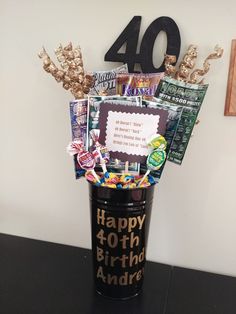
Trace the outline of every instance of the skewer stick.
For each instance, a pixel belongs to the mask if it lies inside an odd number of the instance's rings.
[[[101,183],[98,176],[97,175],[94,169],[90,170],[92,174],[98,183]]]
[[[138,187],[140,187],[142,183],[143,183],[145,179],[149,174],[151,170],[148,169],[140,182],[139,181]]]
[[[129,161],[126,161],[125,164],[125,173],[128,173],[129,171]]]

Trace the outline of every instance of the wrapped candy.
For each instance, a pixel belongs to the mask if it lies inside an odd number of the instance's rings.
[[[120,182],[120,178],[114,173],[108,173],[108,175],[106,179],[104,180],[108,183],[113,184],[118,184]]]
[[[138,186],[140,182],[143,178],[143,175],[137,175],[139,176],[135,176],[134,182],[135,182],[137,186]],[[146,176],[143,181],[144,182],[148,182],[148,176]]]
[[[95,178],[93,173],[89,171],[87,171],[85,175],[85,177],[90,183],[104,187],[115,189],[128,189],[143,188],[147,187],[156,183],[154,179],[151,175],[149,175],[144,178],[140,175],[136,176],[128,175],[118,175],[114,173],[107,173],[102,177],[98,177],[100,181],[100,183],[99,184],[96,178]],[[142,180],[143,178],[143,182],[141,182]]]
[[[156,182],[153,176],[152,175],[148,175],[148,184],[149,182],[151,186],[152,185],[156,183]]]
[[[67,152],[68,152],[70,156],[72,156],[79,153],[79,152],[83,150],[83,141],[79,139],[75,139],[74,141],[70,142],[68,146],[67,147]]]
[[[135,183],[128,183],[124,184],[122,188],[125,189],[129,189],[136,188],[137,187]]]
[[[131,175],[126,173],[126,174],[121,175],[120,180],[121,183],[124,184],[128,184],[134,182],[134,176]]]
[[[149,174],[150,175],[148,175],[144,178],[142,175],[136,176],[134,181],[136,185],[136,186],[141,187],[143,187],[156,184],[156,181],[153,176]],[[139,183],[142,181],[142,184]]]
[[[100,185],[102,186],[116,189],[117,185],[116,187],[116,184],[113,184],[105,182]]]
[[[167,146],[167,142],[163,136],[159,134],[155,134],[150,138],[148,139],[147,144],[150,147],[154,149],[165,150]]]
[[[96,178],[94,177],[92,173],[88,171],[87,173],[86,171],[85,178],[90,182],[96,184],[97,182]],[[98,177],[101,183],[101,179],[98,175]]]
[[[142,188],[150,186],[152,184],[149,182],[144,182],[140,183],[141,184],[137,187],[144,187]]]
[[[94,170],[95,164],[95,160],[93,155],[89,152],[84,150],[82,141],[80,140],[75,140],[69,144],[67,148],[67,152],[72,156],[77,154],[77,159],[79,166],[87,172],[89,171],[94,177],[98,183],[100,183],[100,179],[99,178]]]

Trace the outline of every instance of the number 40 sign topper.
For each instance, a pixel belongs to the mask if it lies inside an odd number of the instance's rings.
[[[156,68],[153,63],[153,49],[156,38],[160,31],[164,31],[167,36],[167,45],[166,54],[176,56],[176,63],[179,57],[181,41],[180,34],[178,27],[174,20],[169,17],[163,16],[158,18],[151,23],[144,34],[141,42],[139,55],[137,52],[137,48],[139,36],[141,21],[141,16],[134,16],[133,18],[126,27],[105,55],[104,61],[111,61],[127,63],[128,67],[130,73],[135,72],[135,64],[139,63],[141,67],[142,73],[150,73],[161,72],[165,71],[164,62],[164,55],[163,57],[163,61],[160,67]],[[119,49],[126,43],[126,49],[125,53],[118,53]]]

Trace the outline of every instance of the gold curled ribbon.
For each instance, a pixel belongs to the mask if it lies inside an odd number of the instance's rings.
[[[107,96],[108,95],[107,91],[103,90],[100,90],[98,94],[100,96]]]
[[[211,53],[205,60],[203,64],[203,69],[197,69],[193,71],[190,75],[190,79],[188,81],[189,83],[198,84],[203,84],[203,78],[199,82],[199,76],[203,76],[209,71],[210,67],[209,59],[210,60],[217,59],[222,57],[223,53],[223,49],[217,45],[214,47],[215,52]]]
[[[76,99],[84,98],[85,94],[88,94],[90,89],[93,84],[93,76],[85,73],[83,65],[82,55],[80,47],[73,48],[71,41],[67,46],[64,47],[60,44],[58,48],[55,50],[55,54],[59,63],[61,68],[57,67],[51,59],[46,51],[44,47],[38,55],[43,61],[43,67],[45,71],[49,73],[55,78],[57,82],[62,82],[63,89],[70,90]]]
[[[171,55],[165,54],[164,62],[165,70],[165,75],[172,76],[174,75],[176,70],[175,66],[172,65],[175,63],[176,63],[176,57],[175,55]]]
[[[190,70],[194,68],[196,59],[197,57],[197,46],[192,44],[188,46],[188,48],[186,53],[183,58],[179,66],[179,70],[176,73],[175,77],[177,80],[184,81],[186,82],[188,78],[190,71]]]

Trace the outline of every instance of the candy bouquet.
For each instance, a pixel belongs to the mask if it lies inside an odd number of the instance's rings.
[[[84,176],[89,182],[91,205],[92,242],[95,282],[97,291],[104,295],[115,298],[126,298],[136,295],[142,287],[146,248],[154,186],[159,181],[165,165],[166,160],[181,165],[208,86],[203,82],[204,76],[209,70],[210,66],[209,60],[220,58],[224,50],[217,46],[214,51],[205,59],[202,69],[194,69],[197,56],[197,47],[193,45],[189,46],[178,68],[174,65],[177,57],[169,55],[165,56],[165,73],[128,73],[128,68],[126,64],[109,71],[95,71],[91,73],[85,73],[83,64],[81,51],[79,47],[73,48],[71,43],[64,48],[61,44],[55,51],[60,67],[54,64],[44,48],[39,56],[43,61],[43,68],[55,78],[57,82],[61,82],[64,88],[72,93],[75,98],[70,104],[70,113],[72,133],[72,139],[67,148],[68,153],[74,158],[75,175],[77,179]]]
[[[146,187],[159,181],[165,162],[166,156],[169,161],[181,164],[194,126],[206,92],[208,85],[203,83],[203,76],[209,71],[210,65],[209,60],[218,58],[222,56],[223,50],[216,45],[215,51],[206,58],[202,69],[194,69],[198,48],[191,44],[179,65],[178,71],[174,65],[176,61],[176,56],[165,55],[165,73],[128,73],[128,68],[126,64],[110,71],[97,71],[86,74],[84,70],[81,51],[80,47],[73,48],[71,43],[64,47],[61,45],[54,51],[61,68],[55,65],[44,48],[38,56],[43,59],[43,66],[46,71],[54,76],[57,82],[62,82],[64,88],[71,91],[76,100],[70,102],[70,111],[72,131],[72,140],[67,149],[70,155],[74,156],[76,179],[85,176],[88,181],[112,188],[125,188]],[[147,108],[156,109],[156,113],[164,122],[166,127],[162,130],[163,134],[145,134],[147,138],[142,138],[142,144],[147,146],[143,156],[148,157],[140,162],[133,157],[131,161],[118,159],[114,152],[110,155],[109,150],[114,150],[116,145],[106,145],[99,140],[100,126],[100,109],[105,104],[142,107],[144,115]],[[109,134],[109,136],[119,136],[124,138],[124,134]],[[134,129],[130,130],[138,134],[142,131]],[[167,117],[159,113],[166,111]],[[130,142],[134,138],[130,136]],[[153,137],[151,142],[149,137]]]

